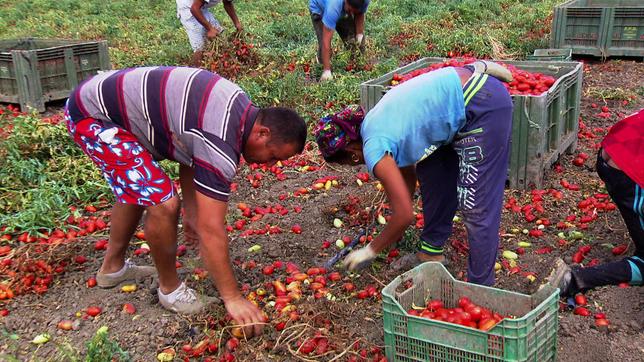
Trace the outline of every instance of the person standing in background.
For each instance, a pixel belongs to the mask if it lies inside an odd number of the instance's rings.
[[[203,58],[203,49],[206,39],[212,40],[225,30],[209,10],[209,8],[213,7],[222,1],[222,0],[176,0],[177,6],[177,15],[187,33],[193,51],[192,66],[199,67]],[[242,26],[238,18],[233,4],[233,0],[223,0],[224,9],[229,16],[237,30],[242,32]]]

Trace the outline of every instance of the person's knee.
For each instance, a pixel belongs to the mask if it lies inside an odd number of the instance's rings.
[[[147,214],[146,219],[151,220],[167,221],[169,222],[177,220],[179,215],[181,205],[179,197],[175,196],[160,204],[154,206],[148,207],[146,211]]]
[[[485,223],[489,217],[489,212],[483,208],[479,207],[472,202],[468,202],[467,200],[461,200],[458,205],[465,224],[474,227],[479,228],[483,227],[490,222]],[[500,220],[500,214],[499,217]]]

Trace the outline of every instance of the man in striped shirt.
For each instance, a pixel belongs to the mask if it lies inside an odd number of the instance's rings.
[[[153,268],[136,266],[124,258],[128,244],[144,211],[146,215],[144,229],[159,276],[159,300],[164,307],[180,313],[197,313],[204,305],[192,290],[179,280],[175,268],[178,220],[181,204],[173,183],[155,161],[168,158],[179,163],[184,212],[183,218],[184,234],[200,242],[200,252],[230,315],[240,324],[260,323],[262,312],[240,295],[229,260],[228,240],[224,225],[231,183],[242,154],[247,162],[271,163],[288,158],[302,151],[306,137],[306,124],[294,111],[284,108],[257,108],[238,86],[216,74],[200,69],[173,67],[143,67],[108,72],[97,75],[78,86],[70,95],[65,113],[69,131],[75,141],[101,169],[116,198],[111,218],[110,239],[104,261],[97,275],[98,284],[103,287],[113,287],[125,280],[153,273]]]

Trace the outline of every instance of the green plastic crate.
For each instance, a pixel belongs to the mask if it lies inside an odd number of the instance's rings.
[[[24,39],[0,40],[0,102],[20,104],[22,110],[32,107],[41,112],[45,110],[45,103],[54,100],[65,99],[79,82],[101,70],[111,69],[106,41],[83,41],[56,39],[40,39],[26,38]]]
[[[528,295],[477,285],[455,280],[440,263],[427,262],[397,277],[382,290],[384,314],[384,333],[386,354],[388,361],[436,361],[457,361],[462,362],[487,361],[530,361],[534,362],[555,361],[557,349],[558,309],[558,296],[559,290],[548,285],[532,295]],[[441,299],[447,308],[458,307],[457,299],[464,296],[470,298],[472,302],[504,315],[515,315],[516,319],[504,319],[488,331],[484,331],[459,325],[409,315],[406,311],[414,305],[424,305],[428,299]],[[409,280],[413,282],[412,286],[405,290],[396,290]]]
[[[644,0],[623,0],[619,1],[601,0],[572,0],[555,7],[550,44],[552,48],[559,48],[572,47],[574,54],[581,54],[605,57],[614,56],[633,56],[644,57]]]
[[[528,189],[532,186],[542,188],[544,170],[557,161],[560,155],[565,152],[572,152],[576,149],[583,71],[582,63],[576,62],[553,61],[549,62],[527,61],[500,61],[515,66],[520,69],[532,72],[539,72],[556,77],[557,80],[549,90],[540,96],[532,96],[516,95],[512,96],[514,106],[510,158],[508,175],[509,187],[517,189]],[[373,108],[390,87],[394,73],[405,74],[414,70],[447,60],[443,58],[424,58],[374,79],[361,83],[361,106],[367,111]]]
[[[546,61],[570,61],[572,57],[572,48],[565,49],[535,49],[532,55],[528,55],[526,58],[527,60]]]

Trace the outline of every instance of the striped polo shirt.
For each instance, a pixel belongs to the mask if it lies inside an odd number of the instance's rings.
[[[231,182],[235,175],[242,151],[257,116],[258,110],[239,86],[216,74],[200,69],[180,67],[140,67],[106,72],[97,75],[79,85],[71,94],[68,103],[68,109],[72,121],[77,122],[89,117],[103,121],[107,127],[115,125],[124,128],[136,136],[141,144],[158,160],[165,159],[173,160],[195,168],[195,183],[197,190],[210,197],[223,201],[228,201]]]

